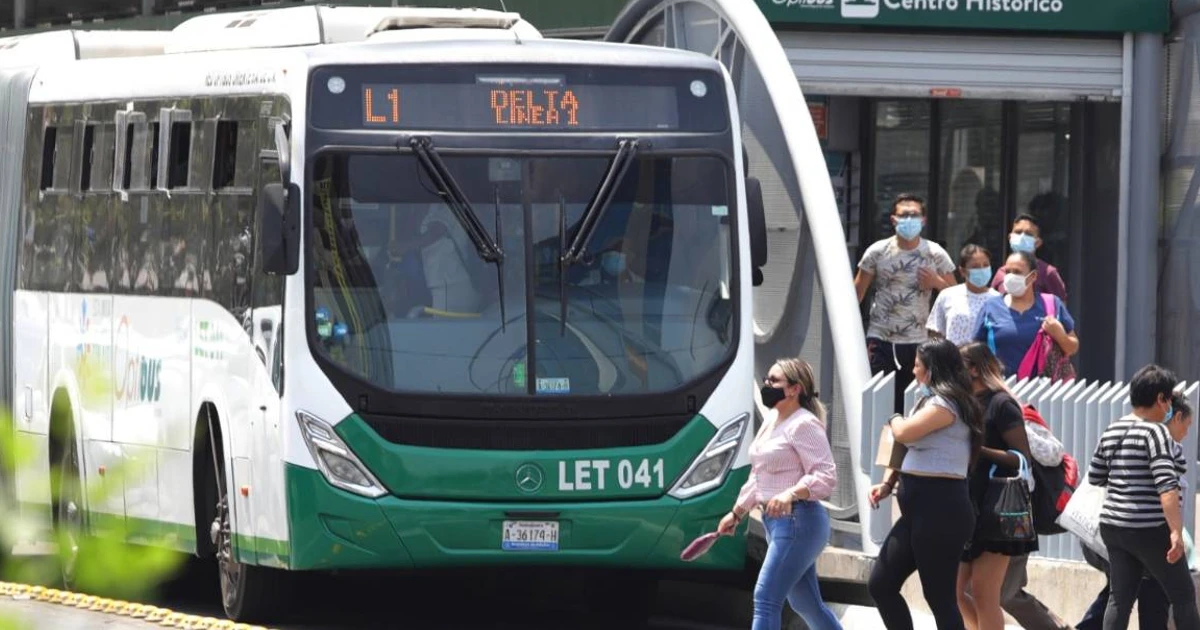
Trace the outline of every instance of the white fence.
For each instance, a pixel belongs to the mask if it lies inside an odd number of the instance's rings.
[[[1081,477],[1085,475],[1095,446],[1103,430],[1112,421],[1130,412],[1127,383],[1119,382],[1099,382],[1082,380],[1052,383],[1047,379],[1038,378],[1020,381],[1010,380],[1009,384],[1020,402],[1035,407],[1078,463]],[[879,436],[884,424],[893,412],[894,373],[875,375],[863,390],[863,426],[860,462],[864,473],[876,484],[882,479],[883,469],[874,465]],[[1188,460],[1187,483],[1188,491],[1184,493],[1184,523],[1191,530],[1195,521],[1195,499],[1197,472],[1197,429],[1194,425],[1184,441],[1183,448]],[[1052,559],[1083,561],[1077,539],[1068,533],[1040,538],[1038,555]],[[890,528],[892,507],[890,499],[880,505],[880,510],[861,510],[865,535],[877,544],[881,543]],[[1177,387],[1192,403],[1193,409],[1200,409],[1200,383],[1182,383]],[[915,383],[906,390],[905,409],[911,408],[915,401]]]

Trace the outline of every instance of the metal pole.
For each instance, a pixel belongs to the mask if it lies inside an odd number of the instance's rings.
[[[146,16],[153,15],[155,6],[155,0],[142,0],[142,14]]]
[[[1125,33],[1123,40],[1121,119],[1119,157],[1118,241],[1117,252],[1116,315],[1116,334],[1114,358],[1114,380],[1121,380],[1127,375],[1126,366],[1126,309],[1123,305],[1128,304],[1128,230],[1130,199],[1130,153],[1132,113],[1134,38],[1133,33]]]
[[[26,0],[15,0],[13,5],[14,15],[14,29],[20,29],[25,27],[26,7]]]
[[[1132,117],[1130,130],[1129,197],[1127,238],[1122,246],[1127,274],[1126,278],[1124,367],[1117,378],[1126,378],[1140,367],[1154,361],[1156,357],[1157,267],[1158,236],[1161,210],[1159,169],[1162,150],[1162,93],[1163,35],[1158,33],[1139,33],[1134,35]]]

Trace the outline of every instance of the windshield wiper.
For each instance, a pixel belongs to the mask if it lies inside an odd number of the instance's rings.
[[[559,236],[561,252],[559,286],[560,312],[560,334],[565,335],[567,320],[568,302],[566,292],[566,278],[570,267],[582,259],[604,213],[611,204],[619,184],[636,158],[640,142],[635,138],[621,139],[616,155],[612,158],[597,190],[582,217],[576,234],[568,246],[566,236],[566,215],[565,200],[560,200],[560,217]]]
[[[414,137],[409,144],[436,187],[439,195],[448,206],[471,240],[481,258],[488,262],[502,264],[504,255],[498,243],[492,239],[480,222],[464,193],[442,161],[428,137]]]
[[[579,262],[582,258],[601,218],[611,203],[618,186],[635,160],[639,145],[638,139],[621,139],[616,154],[610,163],[601,183],[584,213],[578,230],[569,247],[562,255],[563,269]]]
[[[501,332],[506,333],[506,313],[505,296],[504,273],[504,262],[502,252],[501,257],[496,262],[498,292],[499,296],[499,303],[501,318]],[[494,185],[494,200],[495,232],[499,239],[503,233],[503,227],[500,194],[500,190],[498,185]]]

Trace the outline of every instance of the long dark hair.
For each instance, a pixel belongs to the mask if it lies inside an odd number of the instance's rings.
[[[973,394],[971,380],[958,346],[946,339],[938,339],[925,342],[918,347],[916,354],[924,366],[928,377],[928,386],[932,393],[954,404],[959,412],[959,419],[963,421],[970,430],[970,464],[972,468],[983,444],[983,411],[979,402]]]
[[[1000,361],[992,352],[987,344],[982,342],[970,342],[960,348],[965,366],[969,370],[973,367],[978,373],[979,379],[988,390],[993,393],[1008,393],[1011,397],[1012,393],[1004,381],[1003,369]]]

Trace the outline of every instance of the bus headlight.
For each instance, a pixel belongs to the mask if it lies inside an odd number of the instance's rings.
[[[668,494],[674,498],[687,499],[722,485],[736,457],[747,427],[750,423],[750,414],[742,414],[721,428],[678,481]]]
[[[303,411],[298,411],[296,415],[305,441],[321,473],[330,484],[352,493],[369,498],[377,498],[388,493],[384,487],[367,469],[335,432],[329,424]]]

